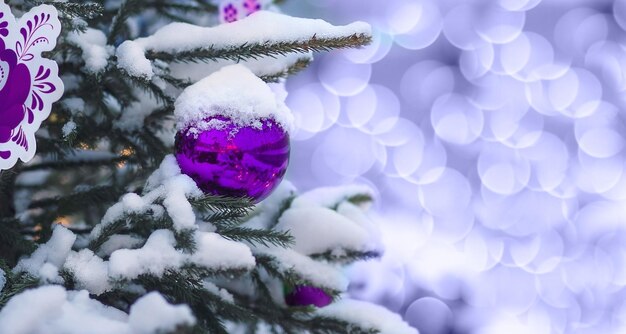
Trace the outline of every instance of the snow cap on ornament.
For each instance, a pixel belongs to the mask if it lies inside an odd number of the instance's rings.
[[[252,126],[261,129],[261,121],[270,119],[276,122],[285,132],[290,132],[293,126],[293,115],[282,99],[278,99],[270,87],[243,65],[238,64],[224,67],[218,71],[188,87],[182,92],[176,101],[174,114],[178,131],[190,129],[194,133],[213,127],[219,127],[219,122],[204,122],[208,118],[218,116],[228,118],[236,125],[240,127]]]
[[[279,184],[286,171],[289,157],[289,132],[292,126],[293,118],[290,111],[282,100],[277,98],[270,87],[243,65],[233,65],[225,67],[184,90],[175,103],[175,115],[177,123],[177,130],[175,147],[177,160],[182,172],[192,178],[203,192],[207,194],[232,197],[247,197],[257,202],[268,196]]]

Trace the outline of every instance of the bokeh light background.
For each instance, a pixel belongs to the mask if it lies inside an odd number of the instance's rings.
[[[596,333],[626,333],[626,161],[625,157],[626,57],[626,0],[296,0],[287,2],[284,11],[298,16],[323,18],[337,24],[361,19],[374,25],[374,43],[363,50],[334,53],[320,58],[311,69],[289,81],[288,103],[295,113],[299,128],[292,137],[292,163],[288,177],[301,188],[359,182],[372,185],[380,196],[376,209],[387,251],[382,260],[359,264],[350,269],[353,296],[380,303],[397,312],[424,334],[455,333],[505,334]]]

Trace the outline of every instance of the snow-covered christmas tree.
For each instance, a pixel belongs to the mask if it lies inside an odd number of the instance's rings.
[[[285,104],[284,78],[305,68],[312,60],[312,52],[362,46],[370,41],[369,25],[360,22],[338,27],[320,20],[295,18],[279,13],[279,1],[140,0],[60,1],[15,0],[0,6],[0,333],[416,333],[397,316],[378,306],[348,299],[344,294],[348,283],[341,270],[344,265],[380,255],[376,227],[365,212],[373,197],[369,188],[359,186],[317,189],[300,194],[284,177],[288,162],[292,116]]]

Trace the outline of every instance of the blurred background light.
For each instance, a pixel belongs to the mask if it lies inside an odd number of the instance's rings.
[[[285,11],[299,16],[320,17],[340,24],[362,19],[373,25],[373,42],[369,47],[322,56],[309,70],[289,80],[287,104],[293,109],[298,129],[294,132],[290,176],[300,188],[358,182],[371,185],[379,195],[374,214],[383,226],[381,233],[387,251],[382,259],[358,264],[349,269],[351,296],[379,303],[400,315],[423,334],[625,333],[626,327],[626,122],[626,6],[626,0],[305,0],[286,2]]]

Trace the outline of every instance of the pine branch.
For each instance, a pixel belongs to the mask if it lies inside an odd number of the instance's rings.
[[[36,246],[32,241],[25,239],[20,230],[21,222],[14,218],[7,218],[3,219],[0,219],[0,258],[8,264],[13,266],[21,256],[28,254],[35,250]]]
[[[51,169],[56,170],[73,168],[88,167],[115,166],[121,163],[126,163],[132,160],[132,158],[128,156],[121,156],[117,157],[110,157],[95,159],[86,159],[64,160],[59,160],[39,163],[37,164],[25,166],[22,171],[30,171],[46,169]]]
[[[235,241],[247,241],[253,245],[260,244],[267,247],[271,245],[287,248],[294,243],[294,238],[286,231],[264,230],[241,227],[232,227],[220,228],[218,227],[217,232],[225,238]]]
[[[22,167],[22,163],[18,163],[15,167],[9,170],[0,171],[0,218],[11,217],[15,215],[14,199],[13,195],[15,188],[15,183],[20,171]]]
[[[127,79],[131,80],[134,85],[142,90],[147,93],[159,103],[159,104],[167,106],[172,106],[174,102],[174,99],[168,95],[159,87],[151,81],[146,79],[130,75],[124,71],[120,70],[119,72],[124,75]]]
[[[67,17],[70,18],[82,18],[91,19],[99,16],[103,14],[104,9],[102,5],[98,3],[78,3],[72,2],[50,1],[26,1],[34,6],[37,6],[41,4],[45,4],[52,5],[57,8],[57,10]]]
[[[206,222],[223,227],[231,227],[239,225],[243,222],[242,215],[241,211],[237,210],[226,210],[224,211],[220,211],[214,212],[202,218],[203,221]]]
[[[205,289],[202,284],[202,279],[177,272],[172,270],[168,270],[160,277],[149,275],[142,275],[136,281],[142,285],[148,291],[157,291],[166,296],[174,303],[184,303],[190,306],[202,326],[209,328],[219,328],[221,323],[218,318],[239,321],[250,321],[255,318],[254,314],[236,304],[229,303]]]
[[[353,48],[369,44],[371,41],[371,36],[360,34],[355,34],[350,36],[338,38],[320,38],[314,37],[306,41],[272,42],[244,44],[236,47],[221,48],[213,46],[186,51],[171,53],[156,51],[148,51],[146,55],[148,59],[155,60],[160,60],[168,62],[205,62],[223,59],[236,61],[240,61],[246,59],[257,59],[263,57],[271,57],[282,56],[292,53],[303,53],[329,51],[335,49]]]
[[[2,260],[0,260],[0,270],[4,271],[6,281],[4,287],[0,293],[0,309],[2,309],[12,297],[28,289],[36,287],[39,283],[38,279],[35,278],[25,273],[13,273],[7,264]]]
[[[125,0],[118,10],[117,13],[113,19],[111,24],[111,28],[107,40],[107,44],[113,45],[117,42],[118,38],[124,39],[127,28],[126,26],[126,22],[129,18],[137,13],[142,10],[143,4],[141,0]]]
[[[76,191],[68,195],[55,197],[32,201],[29,206],[29,209],[40,208],[44,208],[52,206],[57,206],[57,215],[65,215],[86,209],[86,207],[101,206],[108,203],[112,203],[120,197],[125,191],[114,186],[95,186],[85,190]]]
[[[359,194],[347,198],[346,200],[356,205],[364,204],[365,203],[369,203],[373,201],[373,199],[371,195],[367,194]]]
[[[345,250],[340,251],[342,252],[333,251],[329,251],[322,253],[310,255],[310,257],[316,260],[323,260],[336,263],[343,264],[348,264],[359,261],[369,260],[375,258],[379,258],[382,254],[376,251],[367,251]]]
[[[126,219],[121,219],[109,224],[105,225],[95,239],[91,240],[87,248],[93,251],[93,252],[97,252],[104,243],[112,236],[120,233],[126,229],[128,224]]]
[[[242,217],[247,215],[252,209],[254,205],[251,199],[208,195],[200,198],[193,198],[189,200],[190,204],[197,210],[203,212],[229,212],[238,214]]]
[[[263,81],[271,83],[278,82],[282,79],[300,72],[309,66],[311,62],[311,58],[305,57],[307,58],[301,58],[297,60],[294,64],[290,66],[286,69],[280,72],[268,75],[265,75],[260,77]]]

